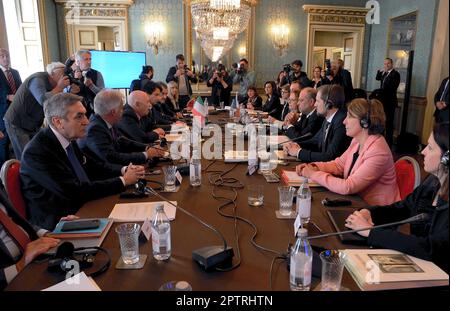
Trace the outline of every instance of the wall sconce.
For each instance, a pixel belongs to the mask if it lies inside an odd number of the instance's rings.
[[[246,47],[244,46],[240,46],[238,52],[240,56],[241,54],[241,56],[246,54]]]
[[[279,54],[281,58],[285,54],[289,46],[289,29],[287,25],[285,24],[282,24],[278,25],[272,25],[271,31],[272,37],[272,42],[275,48],[279,50]]]
[[[157,55],[159,50],[159,48],[162,44],[162,37],[164,33],[164,27],[162,23],[160,22],[151,22],[153,23],[148,23],[145,27],[145,32],[147,40],[147,45],[152,48],[155,55]]]

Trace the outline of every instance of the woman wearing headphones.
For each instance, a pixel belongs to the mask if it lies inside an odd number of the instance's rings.
[[[302,164],[296,167],[297,173],[327,188],[331,191],[344,195],[357,194],[363,198],[366,203],[373,205],[379,205],[391,204],[400,200],[399,190],[397,184],[394,163],[391,151],[383,136],[385,121],[385,116],[382,103],[377,100],[354,99],[348,106],[347,116],[343,122],[346,130],[346,135],[353,138],[349,147],[341,156],[330,162],[317,162],[309,164]]]
[[[448,187],[449,179],[449,122],[436,124],[428,141],[428,146],[421,152],[424,156],[424,170],[430,174],[421,185],[414,190],[405,200],[386,206],[374,206],[357,211],[348,217],[346,221],[346,227],[353,229],[360,229],[402,220],[423,213],[428,214],[429,218],[421,223],[411,225],[410,234],[404,234],[391,227],[385,228],[380,228],[358,232],[363,236],[368,237],[368,245],[379,248],[390,248],[423,259],[432,261],[449,274],[449,223],[448,200],[449,191]]]

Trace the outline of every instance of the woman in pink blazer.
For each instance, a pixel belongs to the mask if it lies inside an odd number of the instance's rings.
[[[400,195],[396,179],[396,175],[392,153],[383,136],[385,121],[385,116],[382,103],[377,100],[354,99],[349,105],[346,119],[343,122],[346,128],[346,134],[353,139],[348,149],[339,157],[332,161],[297,165],[296,170],[299,175],[306,177],[336,193],[344,195],[357,194],[366,202],[371,205],[384,205],[391,204],[400,200]]]

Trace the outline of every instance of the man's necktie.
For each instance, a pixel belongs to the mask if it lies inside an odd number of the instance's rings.
[[[331,124],[330,122],[326,121],[325,121],[326,123],[324,129],[324,134],[322,146],[322,151],[323,153],[326,149],[326,144],[329,128]]]
[[[111,127],[110,130],[113,140],[113,142],[116,142],[117,140],[117,136],[115,131],[113,127]]]
[[[18,247],[24,252],[28,243],[30,242],[30,238],[29,237],[22,228],[20,228],[17,224],[13,222],[11,218],[0,208],[0,222],[3,226],[4,228],[9,234],[17,243]]]
[[[15,94],[17,89],[16,88],[15,82],[11,72],[9,69],[5,71],[6,73],[7,81],[10,89],[10,93],[8,94]]]
[[[71,165],[74,170],[76,175],[80,182],[88,182],[90,181],[74,152],[72,144],[68,144],[70,145],[66,148],[68,158]]]

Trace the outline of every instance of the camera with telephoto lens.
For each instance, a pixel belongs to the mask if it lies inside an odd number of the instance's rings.
[[[287,64],[283,65],[283,71],[289,74],[292,69],[291,64]]]
[[[325,75],[327,76],[331,76],[332,74],[331,67],[331,63],[330,59],[326,59],[325,62],[326,67],[326,71]]]
[[[64,75],[67,76],[70,82],[70,84],[75,84],[79,86],[81,86],[81,81],[74,76],[74,72],[71,67],[73,65],[74,61],[69,59],[66,63],[64,69]]]

